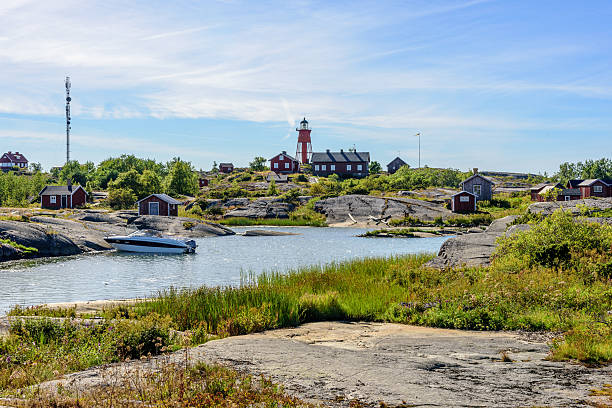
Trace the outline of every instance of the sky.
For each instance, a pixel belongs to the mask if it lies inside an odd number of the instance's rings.
[[[283,150],[295,154],[297,138],[296,126],[304,116],[310,121],[313,151],[356,147],[384,165],[398,155],[413,167],[418,166],[418,132],[421,136],[421,164],[433,167],[548,173],[554,172],[562,162],[612,157],[612,1],[585,2],[557,0],[282,1],[88,0],[1,0],[0,5],[0,151],[18,151],[45,169],[65,163],[65,76],[72,77],[71,159],[85,163],[127,153],[164,162],[176,157],[191,161],[195,168],[210,169],[214,161],[246,166],[256,156],[271,157]]]

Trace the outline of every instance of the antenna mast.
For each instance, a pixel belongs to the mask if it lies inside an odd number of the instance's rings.
[[[71,84],[70,77],[67,76],[65,80],[66,96],[66,164],[70,163],[70,131],[71,127],[70,125],[71,121],[70,104],[71,100],[70,93]]]

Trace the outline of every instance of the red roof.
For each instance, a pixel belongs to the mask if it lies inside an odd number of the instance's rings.
[[[9,151],[9,152],[3,154],[1,158],[0,157],[0,162],[1,162],[8,163],[6,162],[15,163],[28,163],[28,161],[23,154],[22,154],[18,152],[14,152],[14,153]]]

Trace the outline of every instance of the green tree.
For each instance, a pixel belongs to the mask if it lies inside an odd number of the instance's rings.
[[[137,199],[135,195],[132,191],[128,189],[118,188],[114,188],[109,191],[107,200],[109,205],[114,209],[129,209],[133,207]]]
[[[268,190],[267,191],[267,195],[270,196],[275,196],[279,194],[279,192],[276,186],[275,180],[273,179],[272,179],[269,184]]]
[[[30,170],[34,173],[40,172],[42,171],[42,167],[40,163],[30,163],[29,166]]]
[[[190,162],[183,161],[179,158],[175,158],[170,162],[168,164],[169,171],[165,180],[166,192],[172,195],[195,195],[198,190],[198,182],[197,175]]]
[[[382,167],[379,162],[375,161],[372,161],[369,166],[369,173],[372,174],[377,174],[381,173],[382,169]]]
[[[158,193],[162,191],[162,181],[160,177],[156,173],[151,170],[145,170],[140,176],[139,182],[140,182],[141,189],[139,198],[143,198],[151,194]]]
[[[249,163],[249,166],[252,171],[264,171],[269,168],[266,165],[267,160],[264,157],[258,156],[253,159],[253,161]]]
[[[89,174],[89,164],[80,165],[78,161],[71,161],[64,165],[59,173],[59,178],[61,182],[66,183],[69,181],[73,184],[79,184],[84,187],[87,183]]]
[[[141,176],[137,170],[132,169],[124,173],[120,173],[116,180],[109,183],[109,190],[116,189],[122,189],[129,190],[137,196],[142,196],[142,191]]]

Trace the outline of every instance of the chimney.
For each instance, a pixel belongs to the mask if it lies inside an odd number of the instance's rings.
[[[326,149],[326,152],[329,153],[330,153],[330,149]]]
[[[11,154],[13,153],[10,151],[8,151],[9,156]]]
[[[18,151],[14,153],[18,155],[20,153]]]
[[[343,153],[343,149],[340,149],[340,152]]]
[[[67,183],[68,191],[72,192],[72,184],[71,179],[68,179]]]
[[[286,151],[282,151],[282,154],[286,155],[287,154]]]
[[[473,168],[473,172],[474,174],[478,174],[478,168]]]

